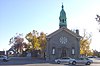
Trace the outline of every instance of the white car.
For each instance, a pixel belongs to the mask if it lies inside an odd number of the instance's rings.
[[[74,59],[67,57],[69,58],[67,58],[55,59],[55,62],[59,64],[62,63],[69,63],[70,60],[74,60]]]
[[[0,60],[6,62],[9,60],[7,56],[1,55],[0,56]]]
[[[91,65],[89,64],[93,63],[93,61],[87,58],[78,58],[74,60],[73,60],[70,61],[70,64],[74,65],[78,64],[82,64]]]

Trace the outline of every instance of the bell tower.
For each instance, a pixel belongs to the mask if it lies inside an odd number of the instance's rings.
[[[59,22],[59,28],[63,28],[61,27],[67,28],[67,26],[66,21],[67,23],[66,18],[67,20],[66,16],[66,12],[64,11],[64,7],[62,3],[62,10],[60,11]]]

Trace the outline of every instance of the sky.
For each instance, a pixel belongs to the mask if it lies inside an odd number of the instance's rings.
[[[10,48],[9,41],[10,38],[16,35],[16,33],[23,33],[23,37],[28,33],[32,31],[33,30],[37,30],[39,32],[43,32],[49,34],[53,32],[58,29],[59,29],[59,18],[62,4],[63,2],[65,13],[66,11],[67,21],[67,28],[71,30],[75,29],[79,29],[80,33],[80,35],[83,35],[83,30],[86,29],[86,32],[92,34],[92,41],[90,47],[92,49],[100,51],[100,32],[97,30],[100,28],[98,24],[95,19],[96,18],[96,14],[99,14],[100,16],[100,0],[0,0],[0,51],[4,50],[8,50]]]

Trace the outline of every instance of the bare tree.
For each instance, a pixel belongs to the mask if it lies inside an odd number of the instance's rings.
[[[100,24],[100,16],[98,15],[96,15],[96,18],[95,18],[98,23]]]
[[[23,43],[24,39],[22,36],[24,35],[22,34],[20,34],[16,33],[16,36],[15,36],[11,38],[10,37],[9,44],[10,46],[12,43],[11,49],[12,47],[14,51],[15,49],[16,53],[22,53],[23,49],[23,47],[25,43]]]
[[[100,16],[98,15],[96,15],[96,18],[95,18],[99,25],[100,25]],[[99,31],[100,33],[100,29],[99,27]]]

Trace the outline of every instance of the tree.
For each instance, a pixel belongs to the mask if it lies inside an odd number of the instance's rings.
[[[95,18],[99,25],[100,25],[100,16],[98,15],[96,15],[96,18]],[[100,33],[100,29],[99,27],[99,31]]]
[[[100,16],[98,15],[96,15],[96,18],[95,18],[98,23],[99,25],[100,23]]]
[[[39,42],[41,49],[41,57],[44,58],[45,56],[45,52],[47,40],[46,39],[46,34],[42,32],[41,32],[39,38],[38,37],[39,41]]]
[[[30,45],[29,49],[33,49],[36,50],[40,49],[40,45],[38,41],[38,37],[37,39],[38,35],[38,32],[34,30],[33,31],[33,32],[28,33],[25,38],[31,43],[29,43]]]
[[[24,39],[22,36],[22,34],[17,34],[16,32],[16,36],[12,37],[9,41],[9,45],[13,45],[10,47],[15,51],[17,52],[15,53],[22,54],[25,43],[23,43]]]
[[[84,33],[83,36],[80,41],[80,54],[83,55],[88,56],[89,55],[91,51],[90,49],[90,45],[92,38],[91,40],[92,35],[91,34],[87,34],[85,30],[84,29]]]
[[[28,40],[30,45],[29,50],[40,50],[41,57],[45,57],[44,56],[46,45],[46,34],[42,32],[41,32],[39,37],[39,33],[35,30],[33,30],[33,32],[31,32],[26,35],[26,39]]]

